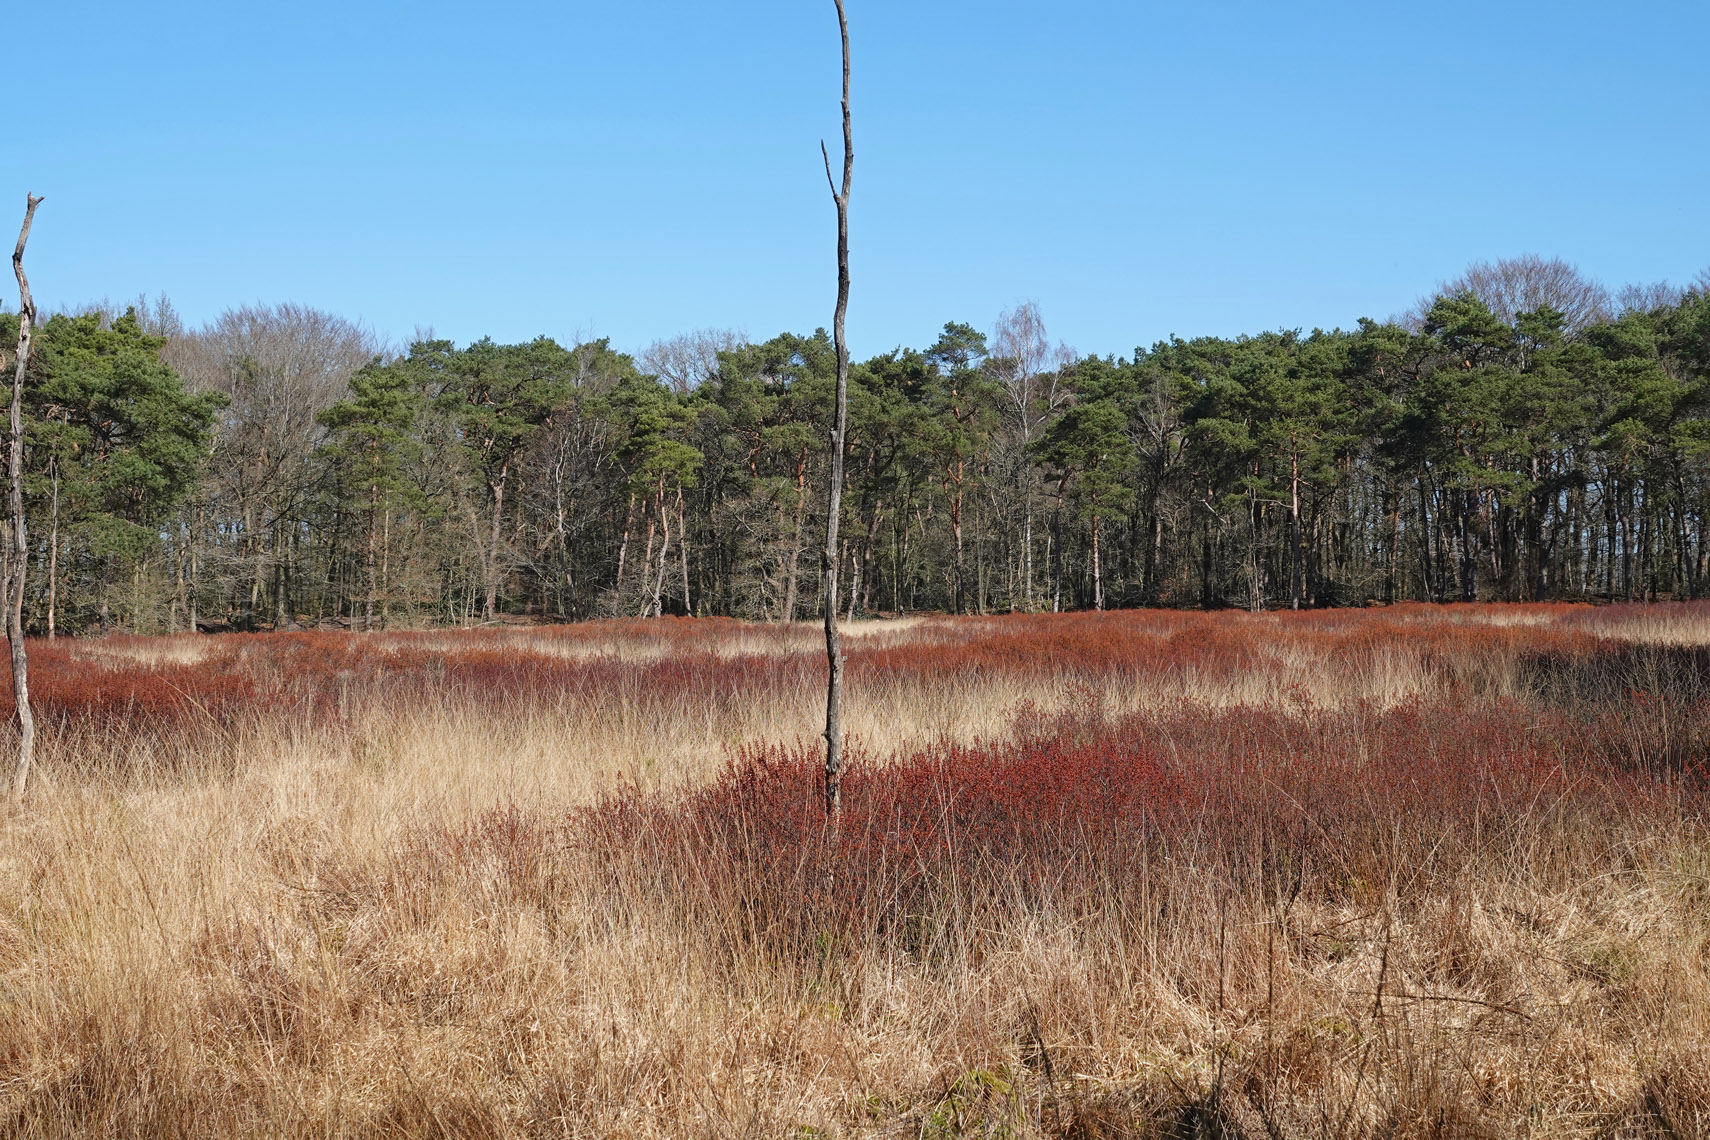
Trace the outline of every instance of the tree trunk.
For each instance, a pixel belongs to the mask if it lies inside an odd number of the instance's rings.
[[[1022,585],[1023,600],[1021,608],[1025,612],[1031,612],[1034,607],[1033,564],[1033,521],[1031,485],[1024,489],[1024,511]]]
[[[1291,565],[1291,609],[1298,611],[1301,604],[1302,589],[1301,540],[1299,491],[1299,454],[1291,449],[1290,555]]]
[[[1148,535],[1143,556],[1142,570],[1141,597],[1146,604],[1155,604],[1159,596],[1157,580],[1162,544],[1162,521],[1159,511],[1159,495],[1155,490],[1149,503],[1148,522]]]
[[[635,497],[633,491],[629,497],[625,521],[621,537],[615,575],[616,607],[621,612],[623,602],[622,595],[623,575],[632,528]]]
[[[1249,517],[1250,529],[1249,560],[1249,612],[1257,612],[1263,609],[1265,589],[1260,547],[1262,514],[1256,490],[1249,490]]]
[[[50,458],[51,486],[50,531],[46,625],[47,639],[53,641],[56,635],[57,583],[57,557],[58,553],[60,480],[56,456]]]
[[[1385,604],[1394,604],[1398,599],[1398,576],[1400,549],[1402,541],[1401,500],[1399,488],[1394,488],[1391,493],[1393,508],[1391,523],[1391,536],[1387,559]]]
[[[12,544],[7,576],[6,617],[12,669],[13,691],[19,734],[19,747],[11,787],[11,804],[15,812],[22,804],[33,759],[35,724],[29,695],[27,656],[22,623],[22,610],[28,553],[22,490],[23,445],[22,396],[36,312],[23,265],[23,257],[34,214],[42,199],[27,193],[27,207],[12,261],[20,292],[19,331],[13,379],[8,441],[9,509]]]
[[[862,558],[858,551],[848,550],[848,562],[851,575],[848,596],[846,619],[849,623],[854,623],[858,601],[862,585]]]
[[[639,576],[640,588],[642,599],[641,607],[636,616],[647,616],[651,609],[652,602],[648,580],[652,571],[652,563],[655,535],[657,531],[658,521],[656,514],[650,513],[649,517],[643,566]]]
[[[883,509],[883,500],[879,499],[874,505],[858,562],[854,563],[852,572],[853,576],[849,604],[849,621],[854,622],[858,602],[864,605],[864,598],[871,594],[872,557]]]
[[[196,530],[189,536],[190,554],[190,573],[187,603],[189,630],[193,633],[199,633],[199,579],[201,563],[200,537],[205,527],[205,509],[198,508]]]
[[[1091,555],[1094,589],[1094,602],[1095,610],[1102,611],[1104,606],[1100,552],[1100,520],[1095,506],[1095,512],[1091,521]]]
[[[1474,524],[1475,510],[1475,491],[1466,490],[1461,493],[1461,507],[1459,516],[1462,593],[1462,601],[1468,603],[1476,601],[1476,587],[1477,559]]]
[[[187,559],[187,528],[180,526],[177,532],[174,555],[175,573],[175,591],[170,613],[169,634],[178,632],[177,624],[180,613],[188,615],[185,567]]]
[[[671,535],[668,512],[665,505],[662,483],[657,499],[662,532],[662,541],[659,564],[652,588],[650,608],[652,616],[656,618],[662,616],[662,593],[667,569]]]
[[[365,567],[364,632],[372,632],[374,628],[375,604],[378,587],[378,566],[377,549],[378,535],[377,518],[378,500],[377,487],[371,487],[371,502],[367,517],[365,549],[364,557]]]
[[[1208,518],[1202,537],[1201,560],[1201,605],[1204,610],[1211,610],[1214,601],[1213,580],[1213,548],[1211,523]]]
[[[964,613],[965,605],[964,574],[964,552],[962,519],[964,492],[962,477],[962,462],[958,459],[956,474],[956,490],[952,500],[952,524],[954,544],[954,613],[960,615]]]
[[[387,599],[389,593],[391,580],[390,571],[390,535],[391,511],[389,505],[382,515],[382,535],[380,547],[380,562],[378,583],[380,598],[380,623],[382,628],[389,628],[390,608]]]
[[[1061,612],[1062,575],[1063,571],[1062,532],[1061,524],[1065,487],[1065,479],[1059,478],[1052,518],[1052,613]]]
[[[1686,504],[1686,490],[1683,482],[1677,474],[1677,508],[1673,511],[1676,521],[1676,541],[1681,574],[1687,587],[1689,600],[1696,600],[1698,595],[1698,586],[1695,561],[1689,540]]]
[[[794,516],[792,537],[788,557],[785,596],[782,619],[786,624],[794,621],[797,606],[799,585],[799,556],[801,552],[806,502],[806,488],[805,481],[807,458],[805,451],[799,458],[796,473],[796,487],[797,499]]]
[[[685,519],[684,500],[680,484],[676,491],[676,504],[679,530],[678,543],[681,570],[684,610],[686,616],[693,616],[690,581],[687,534]]]
[[[837,214],[838,289],[833,326],[837,365],[835,422],[833,432],[826,539],[823,555],[824,588],[823,609],[828,669],[825,732],[826,748],[824,798],[828,817],[839,817],[841,806],[842,742],[840,719],[843,671],[838,624],[837,552],[847,426],[848,350],[844,332],[849,292],[848,209],[852,176],[853,154],[849,99],[850,65],[848,30],[843,0],[834,0],[839,20],[842,51],[842,111],[844,154],[841,190],[832,188]],[[828,184],[832,177],[828,153],[822,141]]]
[[[484,574],[485,578],[484,620],[491,621],[495,619],[499,572],[498,568],[503,510],[508,469],[508,462],[501,467],[497,480],[490,485],[494,499]]]
[[[1624,480],[1621,507],[1621,534],[1622,556],[1621,570],[1622,582],[1622,600],[1629,603],[1633,600],[1634,551],[1634,527],[1633,518],[1635,497],[1633,493],[1631,480]]]

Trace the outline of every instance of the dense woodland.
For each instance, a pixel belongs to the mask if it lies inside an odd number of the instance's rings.
[[[990,333],[952,321],[934,343],[854,364],[841,531],[850,613],[1030,611],[1131,606],[1329,606],[1380,602],[1695,597],[1705,590],[1710,484],[1710,273],[1689,289],[1627,287],[1616,299],[1560,262],[1528,258],[1475,266],[1401,319],[1338,330],[1167,340],[1124,357],[1079,357],[1050,341],[1034,304],[1004,313]],[[239,309],[187,330],[163,301],[51,316],[40,329],[27,383],[30,570],[25,620],[35,632],[401,626],[685,613],[777,620],[806,617],[817,608],[835,355],[825,331],[754,342],[708,331],[657,343],[633,358],[602,341],[456,344],[430,337],[391,353],[358,325],[298,305]],[[15,316],[0,313],[0,344],[15,338]]]

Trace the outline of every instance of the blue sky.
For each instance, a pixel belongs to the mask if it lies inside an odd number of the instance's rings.
[[[1053,334],[1083,352],[1122,352],[1166,336],[1341,325],[1397,312],[1471,260],[1531,252],[1563,256],[1609,283],[1690,278],[1710,262],[1710,86],[1703,81],[1710,3],[1058,3],[850,0],[856,142],[850,335],[856,356],[929,341],[947,319],[988,327],[1001,308],[1037,299]],[[39,304],[52,307],[164,291],[192,322],[242,302],[294,300],[358,318],[398,342],[422,325],[454,338],[606,335],[624,349],[698,326],[738,327],[756,338],[829,324],[834,292],[834,218],[817,147],[837,140],[837,36],[831,0],[457,4],[32,3],[9,15],[9,106],[29,119],[29,142],[0,156],[0,225],[21,209],[25,189],[46,195],[28,257]]]

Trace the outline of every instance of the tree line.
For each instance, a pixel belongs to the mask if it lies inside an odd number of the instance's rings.
[[[1710,274],[1690,288],[1629,288],[1613,299],[1561,262],[1531,258],[1477,265],[1402,318],[1338,330],[1165,340],[1127,356],[1078,357],[1050,340],[1036,304],[1005,312],[990,333],[951,321],[932,344],[851,363],[837,564],[848,617],[929,609],[978,613],[1128,606],[1335,606],[1398,601],[1696,598],[1704,587],[1710,473]],[[795,621],[819,608],[837,355],[824,330],[752,343],[730,332],[690,333],[629,356],[604,341],[462,344],[426,336],[392,353],[358,325],[299,305],[242,308],[190,330],[163,301],[53,315],[38,326],[25,387],[26,626],[35,633],[401,626],[687,613]],[[0,343],[17,334],[16,314],[0,314]]]

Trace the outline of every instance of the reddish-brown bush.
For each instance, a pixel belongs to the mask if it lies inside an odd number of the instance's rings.
[[[825,817],[818,748],[757,746],[742,749],[711,784],[689,794],[620,795],[573,818],[570,831],[618,866],[637,860],[667,874],[647,876],[677,901],[712,906],[711,923],[744,950],[797,951],[823,946],[826,939],[901,939],[911,951],[948,916],[991,905],[1080,916],[1167,905],[1162,865],[1191,866],[1221,889],[1275,897],[1355,900],[1420,895],[1482,860],[1497,860],[1530,829],[1589,822],[1588,834],[1613,834],[1618,822],[1667,817],[1702,803],[1702,759],[1692,759],[1679,781],[1634,768],[1613,742],[1629,731],[1621,715],[1572,716],[1511,702],[1471,709],[1415,702],[1384,711],[1364,705],[1302,714],[1269,709],[1219,710],[1187,705],[1164,712],[1106,718],[1089,707],[1048,715],[1024,707],[1006,738],[977,746],[942,744],[884,760],[853,749],[840,817]]]

